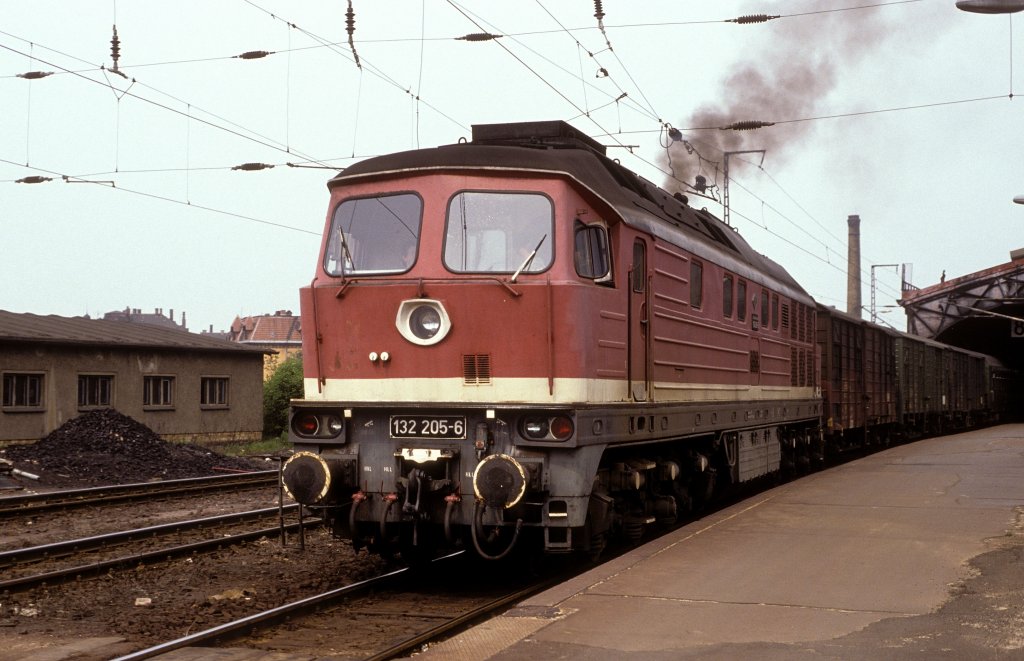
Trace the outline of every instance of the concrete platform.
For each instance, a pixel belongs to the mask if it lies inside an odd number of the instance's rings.
[[[521,604],[518,608],[417,655],[419,659],[519,661],[529,659],[786,659],[795,658],[889,659],[918,658],[1024,659],[1024,425],[1005,425],[901,446],[780,486],[680,529]]]

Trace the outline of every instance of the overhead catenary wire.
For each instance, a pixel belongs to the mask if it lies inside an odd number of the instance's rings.
[[[216,129],[256,143],[271,149],[287,153],[291,153],[288,147],[264,137],[254,137],[239,130],[235,130],[208,120],[196,117],[189,112],[183,111],[138,94],[133,93],[127,89],[122,92],[122,97],[127,96],[161,109],[178,115],[190,117],[194,121],[202,123]],[[91,83],[107,87],[111,86],[109,82],[101,81],[87,76],[80,72],[72,71],[51,62],[46,62],[47,65],[65,71]],[[4,49],[17,54],[26,55],[25,53],[15,48],[0,43],[0,49]],[[299,153],[304,158],[315,159],[305,154]]]
[[[113,190],[193,208],[245,221],[312,235],[317,237],[321,236],[322,232],[309,230],[291,225],[267,220],[205,205],[198,204],[157,194],[124,187],[106,181],[102,182],[90,180],[77,175],[65,175],[57,171],[49,170],[36,166],[28,166],[33,170],[53,175],[53,178],[60,178],[69,183],[101,183]],[[0,157],[0,162],[16,166],[22,166],[20,164]]]
[[[290,41],[288,50],[282,49],[279,51],[282,53],[289,53],[296,52],[299,50],[305,50],[301,48],[292,48]],[[418,81],[415,90],[415,94],[418,96],[422,90],[421,82]],[[421,33],[424,31],[421,23],[421,30],[420,41],[421,47],[426,40],[425,36]],[[288,153],[287,146],[290,141],[286,135],[285,144],[285,152]],[[353,145],[352,158],[355,158],[356,149],[355,148],[355,143],[353,140]],[[417,116],[417,146],[419,146],[418,119]],[[331,159],[321,159],[317,162],[321,163],[326,162],[330,162]],[[623,134],[620,126],[620,130],[615,133],[620,136]],[[591,89],[595,88],[584,85],[584,90]],[[598,106],[600,107],[604,107],[616,102],[612,101],[604,106]],[[186,122],[190,124],[190,121],[187,116],[188,113],[186,113]],[[652,119],[656,118],[658,114],[653,113]],[[328,165],[322,165],[316,167],[331,167]],[[585,101],[583,105],[585,109],[588,105]],[[195,170],[207,169],[209,168],[195,168]],[[313,46],[309,48],[318,48],[322,46]],[[628,50],[623,52],[624,55],[628,54]],[[761,224],[767,224],[763,219]],[[628,98],[623,100],[628,103]],[[361,38],[360,43],[365,42]],[[410,98],[414,98],[412,94],[410,94]],[[186,170],[190,170],[193,168],[186,168]],[[886,4],[896,4],[894,3],[883,3]],[[289,31],[289,36],[293,33]],[[421,75],[423,69],[421,65]],[[776,225],[772,222],[773,227]],[[586,29],[594,29],[590,27]],[[368,53],[372,56],[372,52]],[[602,85],[605,81],[601,81]],[[605,93],[603,89],[601,93]],[[826,258],[826,263],[828,263],[827,260],[827,255]],[[617,51],[613,51],[614,54]],[[610,95],[609,98],[613,98]],[[229,167],[228,165],[223,167]],[[384,41],[383,39],[379,41]],[[240,59],[245,59],[244,57]],[[828,249],[826,246],[826,250]],[[610,24],[607,25],[611,26]],[[408,87],[405,88],[408,89]],[[636,98],[639,99],[639,97]],[[417,107],[418,110],[418,104]]]
[[[353,58],[336,43],[326,39],[273,12],[268,11],[252,0],[242,0],[255,9],[264,13],[274,20],[282,21],[312,40],[329,49],[330,51],[354,62]],[[360,71],[366,71],[410,97],[414,95],[411,91],[409,86],[403,86],[392,77],[368,61],[366,57],[362,57],[359,61],[366,66],[360,67]],[[462,129],[469,128],[464,124],[457,120],[434,105],[421,97],[419,100],[423,105]]]
[[[339,41],[335,42],[325,41],[313,45],[289,47],[288,51],[249,51],[248,53],[140,63],[133,64],[131,69],[211,62],[238,58],[245,59],[244,55],[257,53],[266,56],[288,52],[297,52],[324,48],[345,46],[347,42]],[[736,22],[735,18],[719,19],[608,24],[604,27],[620,30],[655,28],[666,28]],[[897,0],[889,2],[875,3],[777,15],[781,19],[791,19],[823,14],[865,10],[897,5],[919,2],[924,0]],[[541,36],[565,31],[580,32],[599,30],[595,25],[543,30],[535,30],[497,34],[482,33],[481,36],[488,38]],[[413,37],[375,38],[361,38],[359,42],[367,44],[393,43],[415,41],[449,41],[455,39],[465,39],[466,36],[420,36]],[[257,8],[269,14],[274,14],[251,2]],[[15,36],[1,30],[0,34]]]
[[[593,61],[599,65],[600,69],[615,85],[619,89],[621,93],[610,102],[617,103],[624,98],[627,93],[610,75],[607,75],[607,68],[600,65],[596,54],[584,47],[581,43],[552,13],[540,0],[535,0],[538,6],[542,8],[548,16],[558,24],[566,34],[572,38],[577,46],[578,51],[583,49]],[[632,76],[618,57],[617,53],[611,47],[609,42],[608,52],[610,51],[637,91],[647,104],[652,117],[659,117],[658,113],[654,110],[653,106],[649,101]],[[604,14],[599,0],[595,0],[595,18],[600,14],[599,22],[603,18]],[[586,87],[584,86],[584,93],[585,107],[587,106],[585,93]],[[607,40],[607,35],[602,28],[602,32]],[[582,78],[582,65],[581,67],[581,80]]]
[[[873,6],[881,6],[887,4],[903,4],[901,3],[882,3],[878,5],[870,5]],[[623,131],[618,131],[617,133],[621,135]],[[851,8],[846,8],[848,9],[842,9],[844,10],[848,10]],[[354,150],[353,148],[353,152],[354,154]],[[421,37],[422,39],[422,34]]]

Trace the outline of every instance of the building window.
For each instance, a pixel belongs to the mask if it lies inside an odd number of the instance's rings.
[[[41,409],[43,405],[43,391],[44,373],[4,373],[3,377],[2,394],[2,407],[9,409]]]
[[[690,304],[693,309],[700,309],[702,306],[702,263],[693,261],[695,262],[691,262],[690,285]]]
[[[174,376],[146,376],[144,379],[144,384],[143,405],[147,407],[162,407],[169,408],[174,406]]]
[[[201,377],[201,406],[208,407],[228,407],[228,387],[229,381],[228,377]]]
[[[78,408],[95,407],[108,407],[112,404],[113,380],[113,375],[78,375]]]

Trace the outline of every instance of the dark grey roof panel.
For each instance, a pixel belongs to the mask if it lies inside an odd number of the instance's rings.
[[[35,343],[144,348],[154,349],[220,352],[271,353],[273,352],[180,330],[136,323],[51,315],[38,315],[30,313],[17,313],[0,310],[0,343]]]

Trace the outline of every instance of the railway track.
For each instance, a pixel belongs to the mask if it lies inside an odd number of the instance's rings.
[[[270,486],[278,482],[280,473],[276,470],[162,481],[158,482],[103,486],[43,493],[0,497],[0,520],[13,517],[110,504],[145,501],[251,487]]]
[[[402,568],[384,574],[289,603],[119,657],[114,661],[135,661],[157,657],[172,651],[194,648],[196,659],[205,658],[210,645],[247,638],[259,638],[254,644],[261,649],[294,648],[288,641],[304,639],[304,629],[332,632],[331,649],[345,648],[347,655],[380,661],[407,654],[430,642],[445,637],[485,618],[493,615],[565,578],[561,576],[498,591],[492,590],[477,596],[453,601],[435,593],[432,588],[417,587],[417,573],[411,568]],[[367,646],[358,628],[339,626],[335,621],[354,616],[364,616],[386,620],[394,634]],[[376,594],[379,601],[381,592],[386,593],[389,606],[404,597],[410,605],[425,598],[441,601],[434,613],[390,611],[383,614],[374,609],[374,600],[367,595]],[[453,575],[446,565],[467,560],[462,551],[435,559],[428,571],[433,575]],[[275,635],[274,626],[286,621],[288,631]],[[307,650],[303,653],[318,654],[327,650]],[[189,658],[187,652],[175,658]]]
[[[265,537],[283,536],[322,523],[316,519],[285,524],[284,515],[297,512],[298,505],[289,505],[282,508],[276,507],[182,521],[0,552],[0,573],[10,576],[27,567],[29,571],[0,581],[0,592],[22,591],[43,585],[50,585],[97,575],[116,569],[165,560],[176,557],[209,551]],[[149,548],[139,552],[111,556],[110,552],[129,544],[140,544]],[[76,558],[102,552],[106,557],[83,564],[73,563]],[[253,528],[253,524],[277,518],[276,526]],[[175,536],[180,543],[169,545],[159,540]],[[205,537],[182,542],[180,537],[193,537],[205,531]],[[72,560],[65,566],[54,568],[62,560]],[[45,565],[41,572],[37,565]]]

